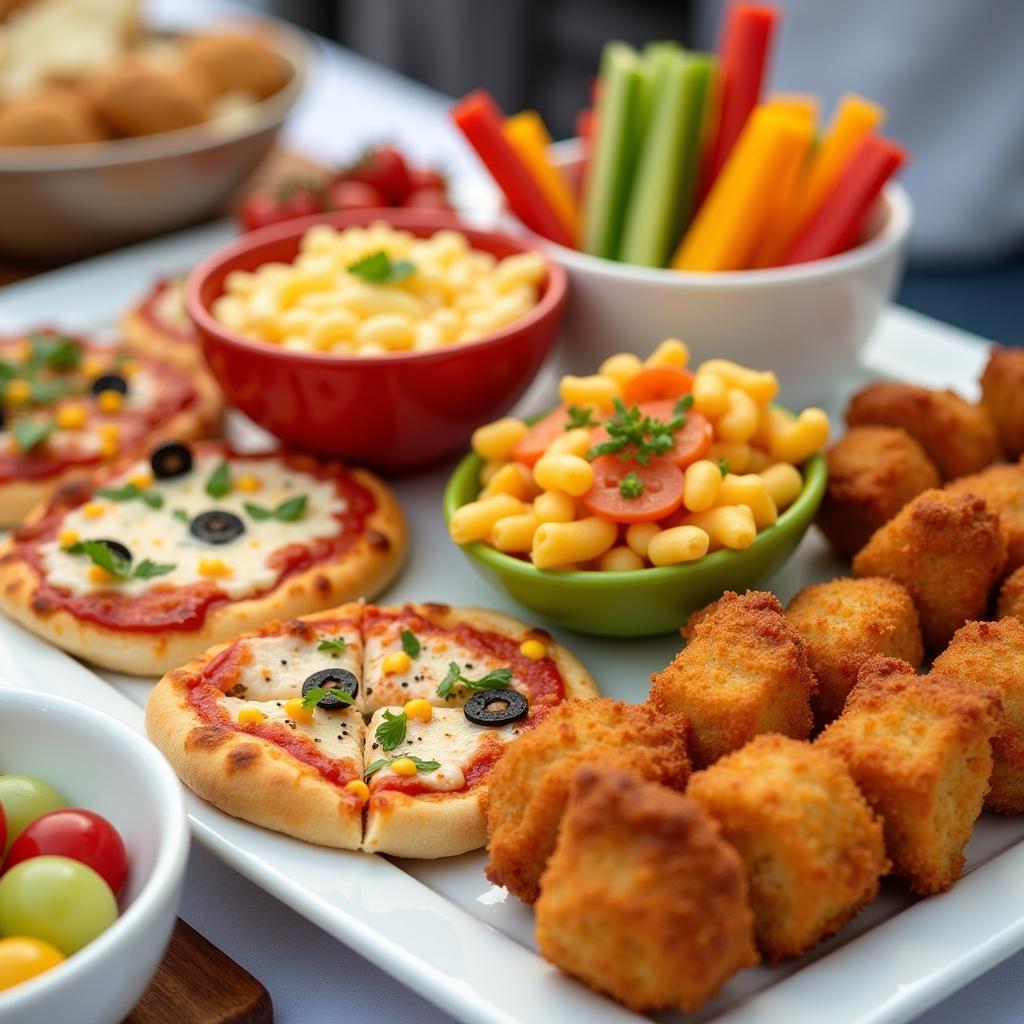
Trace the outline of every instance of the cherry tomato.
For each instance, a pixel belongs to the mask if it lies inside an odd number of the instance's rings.
[[[64,957],[59,950],[49,943],[34,938],[24,937],[0,938],[0,991],[10,988],[41,974],[62,962]]]
[[[591,513],[618,523],[630,523],[655,521],[669,515],[679,507],[683,499],[684,478],[682,472],[670,458],[653,457],[646,466],[632,460],[624,460],[614,455],[596,457],[591,464],[594,471],[594,485],[581,499]],[[635,489],[631,494],[630,485]]]
[[[266,226],[287,220],[291,216],[282,207],[274,195],[263,190],[251,193],[245,197],[238,212],[238,218],[244,231],[253,231]]]
[[[311,186],[304,185],[290,186],[286,184],[280,191],[278,200],[288,219],[305,216],[322,211],[324,207],[320,192]]]
[[[385,207],[390,205],[386,197],[375,187],[360,181],[339,179],[328,186],[326,196],[327,205],[333,210],[360,209],[367,209]]]
[[[80,862],[95,870],[107,883],[115,895],[119,893],[127,873],[127,857],[123,840],[115,828],[102,816],[83,809],[62,809],[45,814],[28,825],[12,845],[4,863],[4,872],[31,858],[46,855],[64,856]]]
[[[650,401],[676,399],[692,391],[693,374],[684,369],[667,366],[654,366],[643,369],[627,382],[623,389],[623,400],[627,406]]]
[[[686,424],[674,433],[675,447],[664,454],[682,468],[706,456],[710,450],[713,438],[712,426],[702,414],[690,411],[686,415]],[[643,415],[668,423],[677,415],[675,410],[676,402],[671,400],[640,402],[638,407]],[[602,424],[592,430],[592,444],[597,445],[609,439],[607,431]]]
[[[403,156],[394,146],[380,146],[371,150],[348,173],[348,179],[370,185],[378,189],[389,201],[389,205],[400,204],[411,188],[410,172]]]
[[[444,190],[439,188],[419,188],[409,192],[402,201],[400,205],[406,208],[413,208],[444,211],[449,211],[453,209]]]
[[[517,445],[513,454],[515,460],[529,467],[533,466],[545,452],[550,444],[564,432],[569,421],[568,405],[562,404],[535,423]]]
[[[438,189],[445,193],[447,187],[446,178],[438,171],[432,168],[418,167],[410,169],[410,191],[422,189]]]
[[[302,179],[285,182],[275,190],[258,190],[246,196],[238,212],[238,218],[245,231],[250,231],[299,217],[319,212],[324,208],[322,198],[318,187]]]
[[[49,812],[67,806],[67,802],[60,793],[45,781],[29,776],[11,774],[0,776],[0,804],[3,808],[6,822],[6,836],[3,850],[4,855],[26,826],[31,822]]]

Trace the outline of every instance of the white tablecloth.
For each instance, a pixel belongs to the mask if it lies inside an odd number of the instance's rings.
[[[197,847],[193,849],[182,917],[264,983],[272,995],[278,1024],[330,1024],[334,1022],[448,1024],[451,1018]],[[483,184],[482,173],[444,116],[449,99],[334,45],[320,41],[306,94],[287,129],[287,139],[294,148],[331,163],[349,159],[371,141],[395,140],[416,159],[443,167],[461,189],[471,191]],[[1024,1018],[1021,995],[1024,978],[1023,952],[1007,960],[918,1019],[918,1024],[1019,1024]],[[149,7],[173,20],[235,7],[207,0],[160,0]]]

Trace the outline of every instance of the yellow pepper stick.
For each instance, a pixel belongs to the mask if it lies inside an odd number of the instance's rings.
[[[886,115],[884,108],[855,94],[845,94],[838,104],[821,143],[812,156],[797,186],[797,192],[782,230],[766,242],[758,256],[756,266],[774,266],[812,214],[816,212],[823,199],[829,192],[854,151],[864,138],[883,123]]]
[[[768,105],[780,109],[787,110],[792,113],[809,119],[816,124],[820,108],[820,102],[818,97],[810,94],[794,93],[772,93],[768,99]]]
[[[558,217],[574,240],[580,236],[580,216],[577,204],[561,172],[549,161],[548,152],[552,141],[539,113],[533,110],[527,110],[507,118],[503,124],[503,133],[507,141],[526,168]]]
[[[728,159],[671,262],[674,269],[692,271],[722,271],[742,269],[748,266],[771,210],[770,198],[776,187],[804,157],[811,140],[811,128],[808,122],[783,110],[760,105],[751,115]]]

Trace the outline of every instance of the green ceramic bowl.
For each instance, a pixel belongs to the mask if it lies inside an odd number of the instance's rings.
[[[665,634],[678,630],[690,614],[729,590],[743,592],[781,567],[797,547],[811,523],[823,497],[828,477],[824,456],[815,455],[802,466],[805,482],[802,493],[771,527],[760,532],[752,546],[744,551],[720,550],[699,561],[682,565],[618,572],[540,570],[528,562],[500,552],[478,541],[461,547],[477,571],[492,584],[504,589],[517,601],[558,626],[580,632],[611,637],[638,637]],[[444,511],[447,522],[457,508],[479,496],[478,478],[484,460],[472,453],[459,462],[445,489]]]

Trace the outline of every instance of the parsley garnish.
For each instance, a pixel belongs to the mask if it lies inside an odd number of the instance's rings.
[[[715,461],[723,478],[729,473],[729,463],[725,458],[720,458]]]
[[[691,393],[683,396],[679,399],[674,407],[674,414],[677,416],[683,416],[685,426],[685,417],[692,407],[694,403],[694,397]]]
[[[337,654],[344,652],[347,647],[347,641],[342,637],[327,638],[320,641],[317,648],[318,652],[331,652]]]
[[[632,500],[638,498],[644,493],[645,485],[635,471],[630,471],[619,481],[619,489],[620,493],[623,498]]]
[[[472,690],[484,690],[509,687],[512,677],[512,669],[507,667],[494,670],[478,680],[472,680],[465,677],[462,673],[457,662],[449,662],[448,671],[435,693],[445,700],[452,692],[456,684],[461,684]]]
[[[406,279],[415,273],[415,267],[413,263],[407,260],[392,261],[389,255],[383,249],[363,257],[350,265],[347,270],[367,283],[380,284],[389,284],[398,282]]]
[[[244,506],[247,513],[256,521],[264,521],[272,518],[282,522],[294,522],[301,518],[305,510],[308,500],[306,495],[301,495],[286,500],[273,509],[246,502]]]
[[[117,502],[141,499],[148,508],[157,509],[163,507],[163,498],[159,493],[141,489],[131,481],[119,488],[102,488],[95,490],[97,495]]]
[[[20,451],[24,453],[29,451],[45,441],[54,428],[53,422],[27,419],[19,419],[14,421],[10,428],[17,446]]]
[[[407,726],[407,717],[404,711],[397,714],[385,709],[383,715],[383,720],[378,726],[375,732],[375,738],[384,750],[392,750],[399,746],[406,738]]]
[[[685,411],[679,412],[679,406],[683,400],[677,403],[675,416],[671,421],[665,422],[643,414],[636,404],[628,409],[620,399],[614,398],[615,413],[604,424],[610,439],[592,447],[586,455],[591,459],[603,455],[617,454],[624,460],[634,460],[641,465],[647,465],[652,457],[664,454],[675,446],[674,432],[684,426],[686,421]]]
[[[186,524],[191,521],[187,512],[184,508],[179,507],[172,510],[172,517]]]
[[[231,487],[230,471],[227,461],[222,461],[208,478],[204,488],[207,495],[213,498],[218,499],[226,495]]]
[[[566,430],[591,427],[598,425],[598,421],[594,419],[594,412],[592,408],[588,406],[582,406],[570,405],[567,410],[569,419],[564,428]]]
[[[412,660],[419,656],[421,649],[420,642],[413,632],[407,629],[402,629],[400,636],[403,650]]]
[[[432,771],[440,768],[440,763],[433,760],[424,760],[412,755],[400,755],[400,757],[406,757],[414,763],[418,771]],[[364,771],[364,778],[368,778],[377,772],[391,765],[392,762],[399,758],[380,758],[368,765]]]
[[[29,338],[31,353],[28,360],[29,366],[35,369],[68,370],[77,368],[81,359],[81,348],[74,340],[61,336],[36,334]]]
[[[65,549],[70,554],[86,554],[94,564],[104,569],[117,580],[125,580],[133,578],[148,579],[169,573],[176,567],[174,564],[158,563],[145,559],[132,569],[131,560],[125,558],[104,541],[98,540],[80,541]]]
[[[354,699],[351,694],[341,688],[316,686],[310,688],[301,698],[301,706],[308,709],[315,707],[320,701],[329,696],[335,698],[341,703],[351,705]]]

